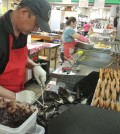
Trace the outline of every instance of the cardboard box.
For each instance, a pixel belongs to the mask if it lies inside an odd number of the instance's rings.
[[[38,53],[39,56],[44,56],[44,49],[40,49]]]
[[[51,50],[51,54],[50,55],[51,55],[50,59],[55,59],[55,48],[52,48]],[[46,47],[45,52],[45,56],[49,56],[49,48],[48,50]]]
[[[38,55],[40,56],[44,56],[49,57],[49,52],[49,48],[47,48],[39,50]],[[51,54],[50,55],[51,55],[50,59],[55,59],[55,52],[56,48],[52,48],[51,50]]]

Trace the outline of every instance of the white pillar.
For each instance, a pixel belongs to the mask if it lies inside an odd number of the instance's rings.
[[[0,0],[0,17],[2,14],[2,0]]]
[[[116,39],[120,40],[120,16],[119,16],[117,28],[117,32]]]

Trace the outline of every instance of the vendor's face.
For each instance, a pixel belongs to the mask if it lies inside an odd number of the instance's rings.
[[[18,24],[19,30],[20,32],[26,35],[27,34],[29,34],[33,32],[33,31],[37,31],[39,27],[38,27],[36,19],[36,16],[32,14],[30,14],[29,10],[25,9],[21,9],[20,12],[20,16]]]

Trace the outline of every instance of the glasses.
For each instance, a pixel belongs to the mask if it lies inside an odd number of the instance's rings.
[[[34,28],[38,29],[39,27],[37,21],[36,13],[29,8],[25,8],[27,9],[29,14],[28,15],[29,19],[31,16],[35,16],[36,17],[36,21],[34,27]]]

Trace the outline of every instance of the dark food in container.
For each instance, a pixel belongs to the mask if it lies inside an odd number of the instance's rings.
[[[49,100],[47,101],[52,100],[54,101],[55,100],[59,101],[60,99],[59,95],[55,92],[53,91],[44,91],[44,95],[43,93],[44,97],[44,100],[46,101]]]
[[[62,98],[68,101],[68,102],[72,102],[70,103],[74,102],[75,98],[75,97],[68,92],[68,91],[61,87],[59,87],[58,93],[61,97]]]
[[[4,98],[0,98],[0,124],[3,125],[13,128],[17,128],[18,127],[26,121],[32,114],[35,110],[36,109],[32,109],[30,105],[28,104],[21,105],[21,103],[12,101],[5,101],[5,99]]]

